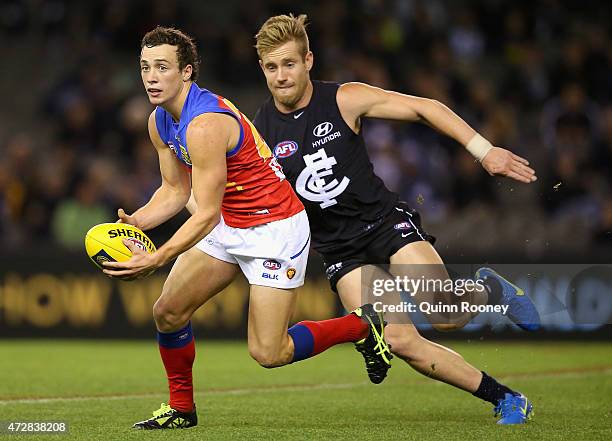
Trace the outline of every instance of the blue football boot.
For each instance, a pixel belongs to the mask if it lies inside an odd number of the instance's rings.
[[[525,293],[523,289],[513,284],[509,281],[490,268],[484,267],[476,271],[475,277],[484,281],[488,281],[489,285],[496,282],[501,286],[501,295],[500,304],[504,305],[508,305],[507,315],[510,320],[526,331],[535,331],[539,329],[541,323],[539,314],[533,302]]]
[[[501,417],[497,422],[497,424],[525,424],[533,415],[533,404],[522,394],[517,396],[506,392],[504,399],[500,400],[494,410],[494,417]]]

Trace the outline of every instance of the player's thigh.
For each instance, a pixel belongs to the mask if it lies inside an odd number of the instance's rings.
[[[342,276],[338,281],[336,285],[337,291],[344,308],[349,312],[364,304],[369,303],[373,304],[375,310],[384,313],[385,320],[389,323],[404,324],[412,322],[408,313],[400,308],[406,303],[402,297],[400,292],[394,289],[389,289],[383,290],[382,287],[389,287],[389,281],[392,281],[392,276],[386,271],[380,267],[375,265],[364,265],[350,271]]]
[[[226,287],[231,283],[239,271],[238,265],[223,261],[212,256],[194,247],[178,257],[164,284],[162,295],[156,305],[176,314],[192,313],[207,301]]]
[[[391,265],[389,270],[392,275],[401,277],[405,277],[416,280],[422,280],[441,281],[436,285],[440,285],[449,279],[449,275],[441,258],[432,245],[426,241],[420,241],[407,244],[390,257],[390,261]],[[437,284],[430,284],[433,286]]]
[[[283,359],[291,355],[293,350],[292,342],[287,332],[290,320],[294,313],[298,293],[293,289],[284,289],[258,285],[251,285],[248,319],[248,342],[250,354],[262,364],[272,364],[274,360]],[[271,362],[266,363],[266,359]]]
[[[392,255],[390,257],[391,264],[409,264],[433,265],[431,266],[438,265],[444,267],[444,264],[441,258],[431,243],[427,241],[416,241],[405,245]]]
[[[452,288],[453,284],[441,258],[433,246],[428,241],[419,241],[407,244],[390,257],[390,272],[397,277],[411,279],[415,281],[421,281],[420,289],[414,290],[410,294],[414,300],[415,304],[423,306],[425,302],[440,309],[438,305],[458,305],[462,299],[454,294]],[[426,313],[425,315],[429,322],[438,330],[453,330],[460,327],[459,323],[464,324],[466,317],[459,307],[456,311],[449,309]]]
[[[336,284],[337,293],[343,306],[346,311],[352,311],[365,303],[365,298],[362,285],[362,271],[370,269],[373,271],[377,268],[372,265],[364,265],[353,269],[340,277]]]

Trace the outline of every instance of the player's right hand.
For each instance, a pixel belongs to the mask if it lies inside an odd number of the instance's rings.
[[[537,177],[534,169],[530,168],[527,159],[521,157],[503,148],[493,146],[485,156],[481,163],[483,167],[491,176],[505,176],[520,182],[529,183],[536,181]]]
[[[121,208],[119,208],[117,214],[118,214],[118,218],[117,223],[124,223],[132,225],[138,227],[137,220],[136,222],[135,216],[126,214],[124,210]]]

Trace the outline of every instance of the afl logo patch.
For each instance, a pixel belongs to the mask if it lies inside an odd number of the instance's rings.
[[[273,151],[274,157],[279,158],[284,158],[288,157],[292,155],[298,151],[298,145],[296,142],[288,140],[289,141],[283,141],[279,143],[275,146]]]
[[[395,225],[394,224],[394,229],[399,230],[407,230],[412,228],[411,224],[408,222],[402,222]]]
[[[263,266],[267,269],[272,270],[277,270],[281,268],[281,264],[275,260],[267,259],[269,260],[267,260],[263,262]]]
[[[294,268],[289,268],[286,273],[288,279],[293,279],[296,273],[296,269]]]
[[[330,133],[331,132],[333,128],[333,124],[330,122],[325,122],[318,124],[313,130],[313,135],[317,136],[318,137],[323,137]]]

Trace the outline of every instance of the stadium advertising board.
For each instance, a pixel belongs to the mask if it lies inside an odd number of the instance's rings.
[[[5,337],[54,337],[131,338],[150,337],[154,331],[152,308],[161,291],[166,275],[161,273],[133,282],[125,282],[109,279],[87,265],[76,265],[68,256],[64,259],[42,260],[25,257],[6,262],[0,275],[0,336]],[[542,319],[542,329],[537,335],[608,335],[612,316],[612,270],[609,265],[494,265],[497,271],[509,277],[533,299]],[[245,338],[248,307],[248,284],[240,277],[226,289],[197,311],[192,320],[194,327],[203,329],[208,338]],[[370,302],[384,309],[405,312],[425,332],[432,331],[430,316],[441,302],[420,304],[409,293],[414,283],[426,283],[424,278],[409,280],[404,277],[387,277],[385,282],[377,281],[376,274],[366,274],[371,290],[362,293],[364,303]],[[314,258],[305,285],[301,290],[294,320],[310,319],[321,320],[344,313],[336,295],[332,293]],[[521,335],[506,317],[502,306],[498,312],[491,307],[477,315],[458,335],[479,334],[503,337]],[[462,280],[473,280],[475,265],[447,265],[455,285]],[[399,289],[403,292],[400,302],[389,300],[388,293]],[[399,273],[391,267],[391,273]],[[467,297],[458,304],[467,302]]]

